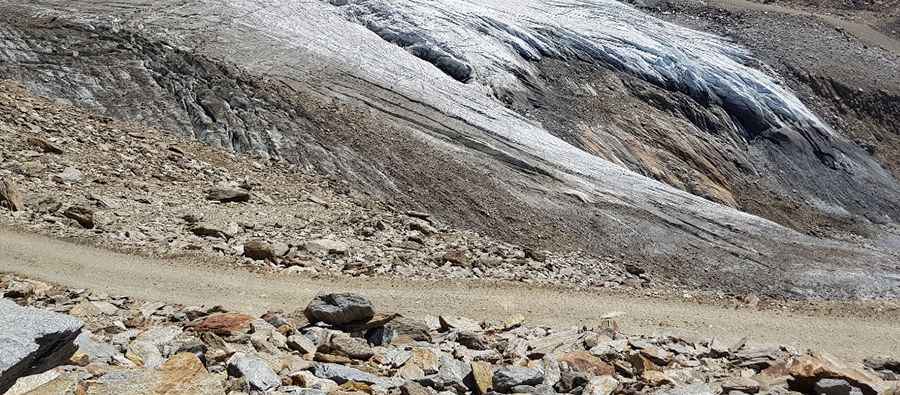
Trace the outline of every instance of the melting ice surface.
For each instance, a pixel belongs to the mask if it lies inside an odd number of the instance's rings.
[[[618,70],[627,71],[661,87],[686,93],[702,104],[716,104],[726,109],[749,133],[786,125],[829,130],[797,97],[764,73],[748,65],[752,60],[744,49],[718,36],[688,29],[656,19],[627,5],[611,0],[351,0],[340,8],[346,17],[363,25],[385,39],[432,63],[452,77],[462,81],[474,80],[489,87],[523,89],[522,76],[534,77],[538,72],[532,62],[546,57],[597,62]]]

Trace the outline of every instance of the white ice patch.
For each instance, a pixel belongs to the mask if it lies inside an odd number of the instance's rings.
[[[753,61],[746,50],[719,36],[687,29],[652,17],[630,6],[610,0],[351,0],[339,8],[345,17],[365,26],[382,37],[433,63],[455,79],[462,81],[472,80],[492,88],[524,90],[523,79],[534,80],[538,72],[533,62],[546,57],[571,60],[576,59],[600,63],[615,69],[629,72],[647,81],[670,90],[686,93],[702,104],[723,106],[745,129],[752,132],[788,125],[829,131],[828,126],[821,121],[793,94],[773,78],[749,65]]]

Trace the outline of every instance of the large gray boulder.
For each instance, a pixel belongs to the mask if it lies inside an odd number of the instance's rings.
[[[43,372],[60,364],[71,356],[77,350],[74,341],[82,331],[83,323],[77,319],[67,315],[26,307],[22,307],[11,301],[0,298],[0,394],[9,389],[19,377]]]
[[[371,303],[364,297],[359,295],[348,293],[340,294],[328,294],[315,297],[309,304],[304,312],[305,315],[310,322],[323,322],[334,325],[340,325],[358,322],[364,322],[370,320],[374,315],[374,309]]]
[[[507,392],[512,388],[518,386],[527,385],[531,386],[541,384],[543,380],[543,373],[537,369],[511,366],[508,366],[497,369],[494,373],[493,380],[493,387],[498,391],[503,392]]]
[[[251,391],[260,391],[264,392],[273,390],[277,388],[281,385],[281,380],[277,374],[259,357],[239,352],[234,354],[228,361],[227,365],[228,375],[235,377],[240,377],[244,378]]]

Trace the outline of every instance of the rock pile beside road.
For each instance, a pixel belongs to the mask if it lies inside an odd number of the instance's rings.
[[[726,345],[716,339],[696,339],[668,336],[646,337],[620,333],[612,318],[598,317],[596,326],[562,329],[528,326],[526,317],[501,317],[485,322],[450,316],[412,318],[380,310],[363,296],[350,294],[323,294],[292,312],[271,311],[259,317],[228,311],[218,306],[186,306],[137,300],[80,289],[66,289],[7,275],[0,282],[4,297],[51,313],[28,309],[31,314],[71,315],[84,322],[85,330],[74,340],[79,349],[51,369],[29,377],[18,371],[14,394],[258,394],[486,394],[499,393],[558,394],[894,394],[898,393],[900,361],[885,357],[868,359],[864,365],[852,366],[825,354],[782,346],[751,348],[744,342]]]

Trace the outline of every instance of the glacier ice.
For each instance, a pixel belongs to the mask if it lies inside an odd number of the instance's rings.
[[[441,0],[351,0],[339,8],[346,18],[365,26],[386,40],[406,48],[416,56],[433,63],[452,77],[465,82],[472,79],[491,88],[526,90],[523,80],[537,81],[534,62],[546,57],[567,60],[584,60],[631,73],[658,86],[687,94],[701,104],[722,106],[749,133],[786,125],[823,130],[829,129],[799,99],[776,80],[752,66],[755,62],[746,50],[719,36],[684,28],[652,17],[625,4],[612,0]]]

